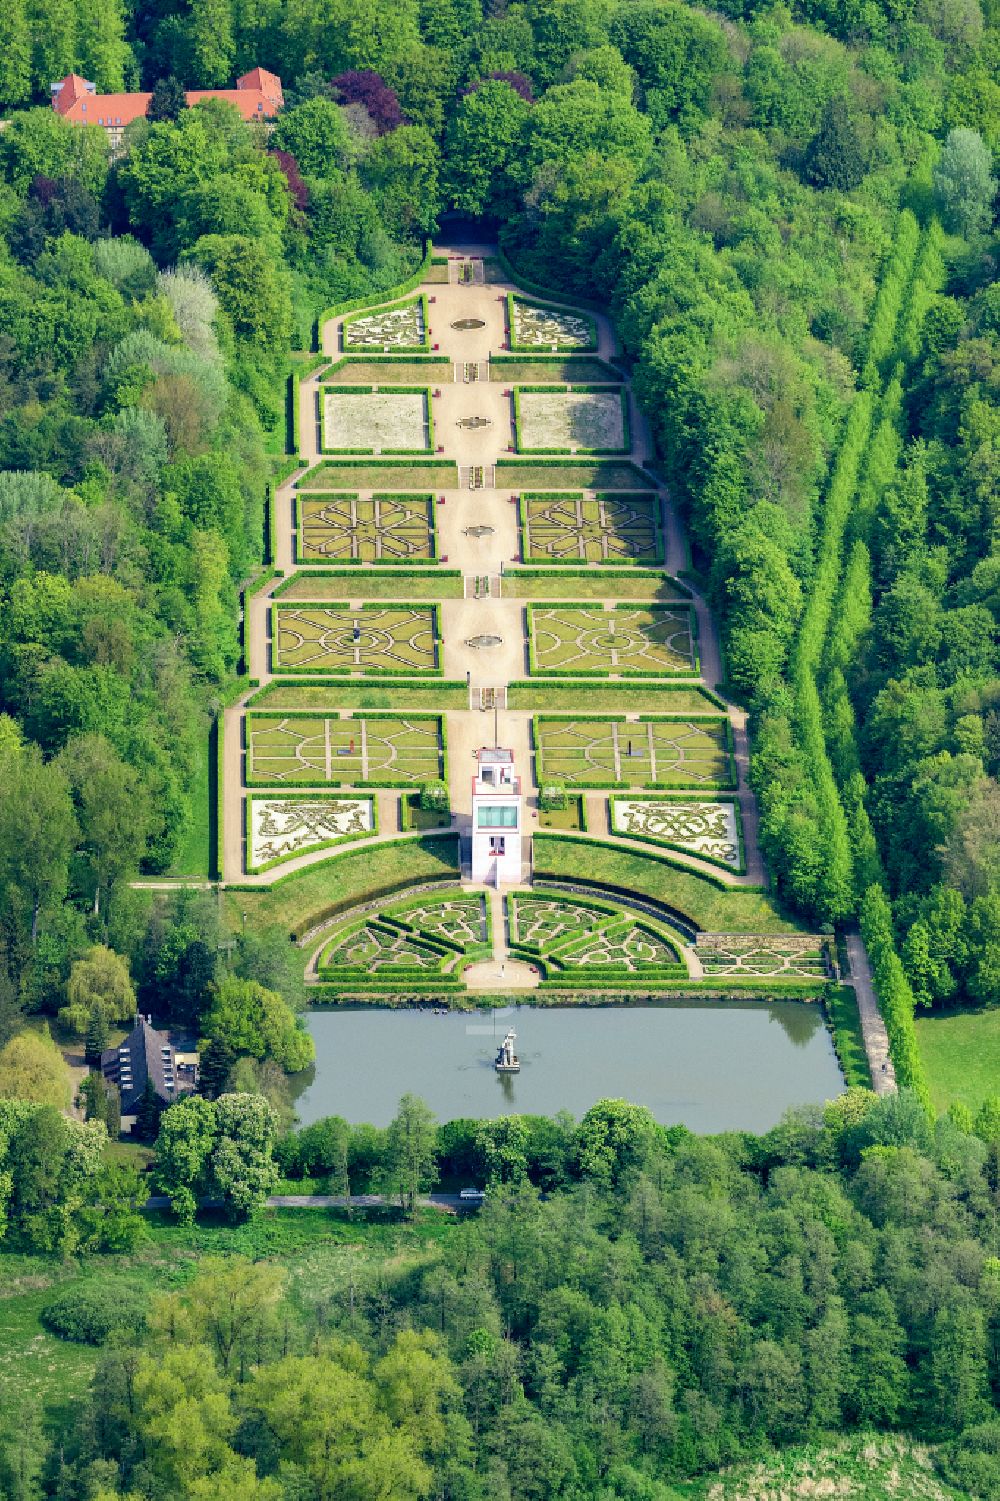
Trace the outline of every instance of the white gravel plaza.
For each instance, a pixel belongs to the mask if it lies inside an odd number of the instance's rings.
[[[332,841],[371,832],[374,826],[372,798],[332,798],[312,797],[268,798],[254,797],[251,803],[248,866],[258,867],[280,860],[289,859]]]
[[[563,391],[541,392],[520,390],[518,399],[520,418],[520,446],[527,451],[538,449],[595,449],[623,451],[625,446],[622,400],[617,389],[604,392]]]
[[[741,865],[741,847],[734,801],[639,798],[616,798],[612,800],[612,832],[629,834],[636,837],[668,842],[694,854],[706,856],[737,870]]]
[[[422,302],[417,298],[403,306],[386,311],[378,311],[351,318],[344,327],[344,348],[349,349],[382,347],[392,349],[417,347],[425,341],[425,327]]]
[[[428,447],[427,396],[422,392],[402,392],[354,393],[327,391],[324,398],[324,439],[326,449],[356,449],[368,452],[396,450],[423,450]]]

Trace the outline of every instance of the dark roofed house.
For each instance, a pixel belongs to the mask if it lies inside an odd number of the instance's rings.
[[[137,1014],[132,1030],[117,1047],[106,1049],[101,1055],[101,1070],[105,1080],[116,1085],[121,1095],[121,1111],[123,1116],[133,1114],[149,1079],[158,1098],[167,1105],[183,1094],[194,1089],[197,1071],[191,1063],[179,1062],[166,1034],[153,1030],[148,1018]]]

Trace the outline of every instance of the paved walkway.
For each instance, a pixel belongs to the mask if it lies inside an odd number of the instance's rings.
[[[443,673],[446,678],[499,689],[527,675],[525,601],[488,595],[442,601]],[[504,566],[519,559],[517,516],[511,487],[494,489],[442,488],[436,510],[440,556],[469,579],[501,576]],[[502,381],[441,379],[433,399],[436,442],[459,468],[481,467],[488,473],[498,458],[507,455],[512,441],[510,401]],[[504,348],[506,284],[424,284],[429,303],[431,343],[458,367],[467,362],[485,363]],[[332,858],[329,849],[307,853],[257,876],[247,876],[244,831],[246,701],[256,690],[225,710],[223,881],[267,885],[296,870]],[[248,675],[264,687],[273,680],[270,627],[273,592],[294,570],[294,492],[301,471],[278,487],[275,498],[275,568],[279,575],[246,600],[245,643]],[[493,740],[493,717],[473,707],[447,711],[449,780],[455,830],[467,834],[471,821],[471,786],[476,748]],[[766,883],[766,872],[758,849],[756,804],[749,784],[745,716],[735,708],[728,711],[734,734],[747,863],[744,876],[726,872],[693,856],[671,851],[671,861],[736,886]],[[528,787],[525,803],[529,841],[537,814],[530,743],[530,712],[502,710],[500,730],[501,741],[512,746]],[[698,624],[702,683],[713,689],[722,681],[722,662],[716,621],[689,578]],[[321,460],[318,410],[321,370],[300,384],[300,451],[305,465]],[[665,491],[660,491],[666,510],[666,567],[676,575],[685,572],[690,557],[681,522]],[[633,462],[652,463],[654,451],[651,431],[628,386]],[[606,805],[599,794],[586,794],[591,834],[634,852],[642,845],[609,836]],[[378,792],[379,831],[371,845],[398,838],[398,793]],[[619,353],[612,322],[604,315],[595,314],[600,358],[611,359]],[[332,357],[339,356],[341,319],[333,319],[322,329],[323,350]],[[476,650],[467,642],[484,633],[502,638],[496,648]],[[587,690],[581,685],[579,704],[559,709],[561,713],[588,713]],[[480,329],[455,330],[453,323],[470,318],[483,320]],[[469,537],[469,527],[486,524],[494,529],[487,537]],[[486,425],[473,429],[457,425],[469,416],[486,418]],[[355,852],[370,841],[353,841],[346,847]],[[515,962],[493,958],[510,970]],[[323,791],[295,785],[295,791]]]
[[[360,1195],[273,1195],[266,1199],[267,1208],[357,1208],[364,1209],[386,1207],[399,1208],[398,1204],[391,1196],[376,1194]],[[459,1194],[433,1193],[416,1199],[417,1205],[454,1213],[461,1209],[479,1208],[478,1201],[463,1201]],[[163,1195],[151,1195],[144,1206],[149,1211],[170,1209],[170,1199]],[[207,1198],[199,1201],[202,1208],[222,1207],[223,1200]]]
[[[894,1067],[890,1056],[887,1032],[879,1007],[867,953],[859,931],[855,928],[846,933],[846,945],[852,975],[844,982],[853,986],[857,1000],[862,1032],[872,1080],[872,1088],[880,1095],[894,1093],[897,1088]]]

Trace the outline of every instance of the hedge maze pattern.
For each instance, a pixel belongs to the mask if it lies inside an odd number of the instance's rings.
[[[318,959],[317,972],[320,979],[368,985],[373,982],[391,986],[410,980],[417,982],[437,976],[456,977],[467,963],[488,953],[490,941],[489,915],[484,895],[457,892],[430,896],[421,901],[398,903],[361,921],[342,927],[329,941]]]
[[[604,903],[579,901],[569,897],[513,894],[508,900],[512,948],[539,963],[547,981],[576,985],[592,979],[608,984],[640,975],[676,977],[687,973],[672,937],[652,923]]]
[[[593,499],[571,494],[552,496],[530,495],[522,496],[522,553],[525,561],[564,561],[614,564],[633,563],[660,564],[665,558],[661,501],[652,494],[598,495]]]
[[[611,802],[611,829],[613,833],[674,847],[706,858],[735,870],[742,869],[743,860],[736,805],[729,801],[697,801],[646,798],[638,799],[613,798]]]
[[[279,716],[250,713],[247,717],[247,782],[311,785],[336,784],[348,786],[367,782],[404,785],[442,778],[445,772],[442,727],[438,716],[333,717],[322,715]]]
[[[338,493],[329,497],[300,496],[298,502],[298,556],[300,561],[395,563],[429,561],[434,558],[434,510],[431,496],[373,495],[369,497]]]
[[[550,351],[591,350],[597,347],[596,330],[592,320],[587,316],[529,302],[512,295],[509,301],[511,343],[513,349],[533,349]]]
[[[547,607],[532,605],[528,610],[532,671],[565,675],[613,673],[656,676],[691,675],[696,669],[696,656],[692,633],[692,609],[686,606],[617,607],[609,611],[596,606],[574,605]]]
[[[371,833],[374,827],[372,798],[338,798],[284,797],[272,799],[251,797],[249,807],[247,863],[251,870],[293,858],[314,848],[327,846]]]
[[[604,452],[623,452],[627,450],[623,398],[620,388],[605,390],[546,390],[518,389],[517,394],[516,446],[522,452],[570,452],[576,450]]]
[[[727,720],[646,719],[634,722],[599,718],[563,719],[535,717],[534,734],[538,756],[537,781],[563,782],[586,787],[614,784],[635,787],[665,783],[684,785],[727,786],[733,782]]]
[[[387,389],[365,392],[347,388],[322,391],[323,413],[323,449],[328,452],[388,453],[427,451],[431,445],[429,392]]]
[[[345,350],[377,349],[404,350],[424,347],[427,337],[423,299],[418,297],[397,307],[364,313],[345,320],[343,327],[343,345]]]
[[[407,673],[435,671],[438,665],[436,611],[432,605],[424,608],[403,606],[349,608],[345,605],[274,606],[275,672],[301,671]]]
[[[697,954],[706,976],[737,975],[768,977],[792,977],[825,978],[831,973],[826,941],[821,936],[797,934],[777,935],[713,934],[699,933],[696,942]]]

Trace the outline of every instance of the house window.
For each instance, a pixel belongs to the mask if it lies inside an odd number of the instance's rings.
[[[490,857],[504,856],[505,852],[505,836],[490,836]]]
[[[120,117],[116,117],[115,122],[116,126],[121,126],[122,122]]]
[[[518,828],[518,808],[516,804],[510,805],[481,805],[478,809],[477,825],[480,829],[497,828]]]

